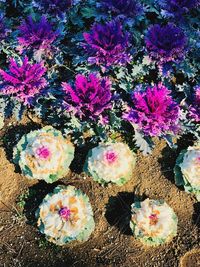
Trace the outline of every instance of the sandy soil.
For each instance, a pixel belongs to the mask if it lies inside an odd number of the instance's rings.
[[[0,260],[0,266],[20,266],[24,267],[35,266],[55,267],[84,266],[129,266],[174,267],[179,266],[180,259],[187,252],[200,246],[200,206],[193,195],[188,194],[174,184],[173,168],[179,151],[193,142],[187,137],[179,141],[177,151],[172,150],[162,141],[158,141],[152,155],[147,157],[138,152],[138,158],[136,167],[133,173],[133,178],[125,185],[121,187],[115,186],[102,187],[84,174],[80,172],[86,153],[86,149],[78,150],[76,156],[77,162],[72,164],[72,173],[58,183],[74,185],[88,194],[94,210],[96,228],[90,239],[86,243],[69,245],[63,248],[57,247],[47,242],[37,229],[34,214],[43,197],[58,184],[48,185],[42,182],[31,183],[19,173],[18,169],[11,163],[12,149],[20,135],[40,126],[31,122],[28,126],[21,125],[14,128],[9,126],[1,133],[0,164]],[[175,211],[179,219],[178,228],[178,235],[168,244],[153,248],[144,246],[132,236],[129,226],[130,210],[131,203],[137,199],[145,199],[146,197],[165,200]],[[188,261],[185,257],[183,265],[193,267],[200,266],[200,255],[199,250],[194,250],[191,257],[192,265],[188,265]],[[22,213],[19,197],[24,195],[29,187],[30,193]]]

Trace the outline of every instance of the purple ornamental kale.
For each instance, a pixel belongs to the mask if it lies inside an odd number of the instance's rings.
[[[3,20],[4,20],[3,16],[0,15],[0,41],[4,40],[7,35],[8,30],[6,28]]]
[[[140,3],[136,0],[101,0],[100,5],[103,8],[107,11],[110,10],[116,15],[122,15],[126,17],[129,17],[134,18],[134,16],[136,16],[142,11],[142,7]]]
[[[199,0],[159,0],[158,3],[162,9],[163,11],[162,13],[166,16],[178,18],[182,19],[181,18],[182,16],[190,11],[190,10],[199,6],[200,2]]]
[[[168,23],[167,25],[163,26],[156,24],[150,27],[150,28],[147,33],[145,40],[147,50],[151,59],[157,61],[158,65],[162,65],[169,62],[179,62],[183,59],[186,52],[186,46],[187,40],[185,35],[183,31],[179,28],[174,25],[175,24]]]
[[[89,118],[93,120],[100,119],[104,120],[105,116],[104,111],[111,108],[111,81],[107,78],[102,78],[91,72],[88,77],[80,74],[76,75],[76,80],[73,86],[67,83],[62,83],[62,86],[66,94],[65,101],[64,105],[65,105],[68,111],[73,113],[79,117],[80,119],[85,118]]]
[[[41,57],[42,54],[52,57],[55,48],[52,44],[56,39],[58,35],[58,32],[54,32],[51,25],[48,22],[45,16],[40,17],[42,18],[37,22],[33,21],[32,17],[30,15],[26,20],[25,19],[19,27],[19,34],[18,41],[20,45],[19,50],[22,51],[25,49],[32,49]]]
[[[137,125],[138,127],[145,135],[153,137],[154,136],[160,136],[164,134],[172,133],[176,133],[180,129],[178,124],[179,120],[180,109],[178,105],[172,98],[170,95],[170,91],[162,84],[159,84],[152,87],[147,87],[146,91],[135,91],[132,96],[133,106],[124,116],[126,120]]]
[[[197,86],[195,89],[194,100],[193,98],[193,103],[189,108],[189,117],[197,123],[200,123],[200,86]]]
[[[25,57],[20,67],[12,57],[10,60],[10,64],[9,71],[8,73],[1,69],[0,70],[0,76],[1,76],[3,80],[3,84],[0,86],[2,87],[0,91],[3,95],[11,95],[15,97],[21,102],[22,102],[26,105],[30,105],[37,94],[39,94],[42,89],[47,85],[47,81],[46,80],[43,76],[46,71],[46,68],[40,63],[36,64],[32,64],[28,62],[28,58],[26,57]]]
[[[40,0],[39,2],[39,6],[47,13],[50,15],[56,15],[60,17],[63,17],[63,13],[65,13],[72,5],[72,0]],[[38,5],[38,2],[37,3]]]
[[[113,65],[125,65],[132,59],[128,51],[129,45],[128,37],[128,33],[124,34],[122,30],[122,26],[119,21],[114,20],[104,25],[102,24],[95,24],[92,28],[90,33],[83,33],[84,38],[86,42],[83,46],[87,53],[88,53],[89,57],[88,61],[92,64],[101,65],[105,67],[109,67]]]

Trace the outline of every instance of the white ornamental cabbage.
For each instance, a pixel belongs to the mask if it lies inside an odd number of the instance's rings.
[[[175,180],[177,185],[180,186],[180,185],[184,186],[184,187],[187,192],[190,192],[195,194],[198,200],[200,200],[200,143],[197,143],[196,145],[188,147],[188,149],[181,151],[176,161],[176,165],[174,169],[175,173]]]
[[[63,137],[62,133],[50,126],[47,126],[39,130],[36,130],[24,135],[18,143],[15,148],[13,154],[14,162],[20,166],[23,175],[24,175],[30,179],[44,180],[48,183],[52,183],[65,176],[69,171],[69,167],[74,157],[74,147],[72,143]]]
[[[85,241],[89,238],[95,227],[92,208],[88,197],[83,193],[79,190],[72,186],[57,186],[54,190],[54,192],[47,195],[43,200],[38,209],[36,213],[36,217],[38,218],[38,226],[41,233],[45,234],[47,240],[61,246],[66,244],[72,241]]]
[[[127,181],[131,179],[133,170],[135,166],[136,161],[136,157],[126,144],[118,142],[119,143],[103,143],[94,148],[89,151],[86,163],[84,169],[88,173],[92,176],[94,180],[102,184],[105,184],[110,182],[114,183],[118,185],[124,185]]]
[[[137,238],[146,245],[154,246],[162,244],[169,241],[176,235],[177,231],[177,225],[178,219],[172,208],[168,206],[166,202],[160,200],[156,200],[146,199],[146,201],[133,203],[132,208],[132,215],[130,223],[131,228],[135,237]]]

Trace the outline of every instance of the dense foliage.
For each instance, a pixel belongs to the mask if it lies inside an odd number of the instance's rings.
[[[0,51],[1,55],[0,86],[0,113],[6,118],[15,115],[19,121],[25,111],[32,112],[35,116],[39,116],[45,122],[61,129],[77,144],[81,145],[87,142],[112,141],[119,133],[123,140],[130,140],[145,153],[150,152],[153,146],[152,137],[165,138],[172,146],[172,136],[178,137],[189,132],[199,138],[200,127],[199,122],[199,84],[198,72],[199,52],[198,11],[199,1],[159,1],[155,0],[139,1],[122,0],[96,1],[92,0],[80,1],[75,0],[65,1],[48,0],[32,1],[13,1],[0,1]]]

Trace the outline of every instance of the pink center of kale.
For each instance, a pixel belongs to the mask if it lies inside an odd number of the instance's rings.
[[[47,147],[43,146],[41,147],[39,147],[36,151],[37,155],[42,159],[46,159],[50,157],[50,153],[51,154],[49,149]]]
[[[68,207],[64,207],[60,209],[59,212],[60,217],[67,221],[69,220],[71,213],[70,209],[66,208]]]
[[[158,218],[157,214],[151,214],[149,217],[150,221],[150,225],[154,225],[157,224],[158,220]]]
[[[200,157],[197,158],[197,163],[200,164]]]
[[[118,154],[117,156],[116,152],[112,151],[108,151],[107,153],[106,151],[105,157],[106,161],[110,164],[114,163],[117,159],[118,158]]]

